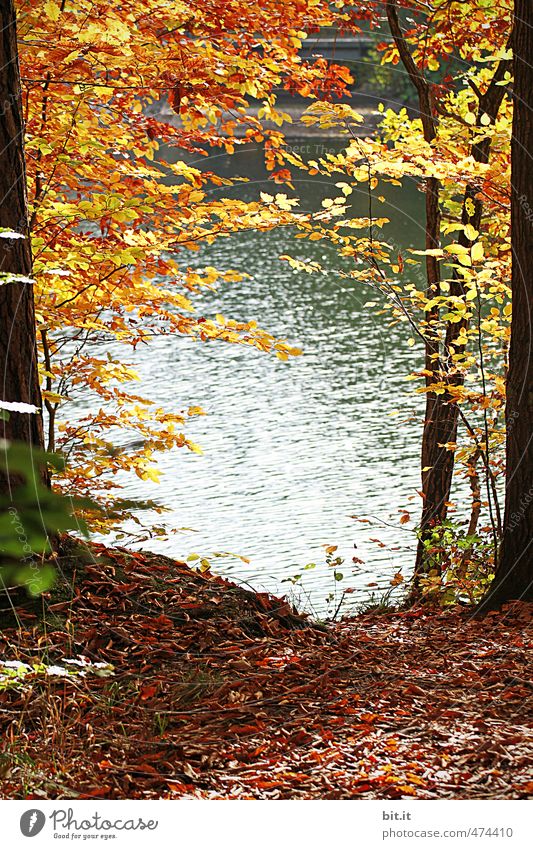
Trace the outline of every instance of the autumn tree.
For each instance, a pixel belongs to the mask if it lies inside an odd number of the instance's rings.
[[[420,527],[422,536],[430,525],[445,518],[451,485],[451,468],[453,464],[453,455],[441,447],[449,441],[449,410],[432,388],[433,376],[440,357],[440,344],[439,337],[434,328],[428,328],[424,336],[426,383],[427,389],[421,454],[423,505]],[[390,31],[402,63],[417,93],[419,112],[425,142],[431,145],[437,134],[437,120],[435,112],[435,91],[416,62],[401,27],[396,0],[387,0],[386,11]],[[439,308],[435,300],[441,293],[441,279],[440,264],[435,252],[440,248],[441,211],[440,206],[440,182],[435,176],[428,176],[425,183],[425,213],[426,281],[428,297],[435,302],[427,314],[428,323],[434,323],[438,320]],[[416,570],[422,568],[424,548],[422,538],[418,545]]]
[[[503,538],[499,563],[486,603],[493,605],[512,599],[533,599],[533,287],[533,173],[532,169],[533,147],[533,72],[530,62],[533,52],[533,7],[529,0],[516,0],[514,19],[514,109],[512,143],[511,200],[512,264],[512,314],[507,386],[506,417],[506,493]]]
[[[429,175],[426,180],[426,250],[427,295],[432,305],[428,311],[425,345],[426,404],[422,442],[422,486],[423,504],[416,564],[416,574],[427,572],[430,566],[426,561],[426,540],[436,526],[441,525],[447,519],[454,468],[454,454],[461,413],[458,392],[464,380],[464,373],[456,364],[464,352],[465,331],[469,322],[467,315],[448,321],[441,337],[437,331],[441,309],[438,300],[442,293],[438,253],[441,243],[441,209],[439,201],[440,183]],[[431,144],[436,136],[443,117],[460,122],[466,120],[459,114],[454,114],[443,103],[446,85],[427,78],[425,69],[437,70],[441,64],[442,44],[432,45],[432,39],[441,28],[446,14],[446,27],[464,27],[466,17],[464,9],[457,15],[449,2],[437,3],[431,24],[427,23],[427,38],[422,49],[418,49],[418,64],[403,33],[399,19],[397,0],[387,0],[386,8],[389,27],[399,56],[418,94],[419,110],[425,141]],[[493,134],[482,129],[495,125],[506,92],[505,83],[510,70],[510,59],[505,55],[495,66],[491,76],[479,86],[471,79],[471,88],[477,99],[466,118],[473,129],[469,153],[474,162],[486,165],[489,161]],[[460,215],[462,227],[458,240],[459,246],[468,252],[477,240],[481,226],[485,199],[477,179],[464,186]],[[463,43],[464,55],[483,46],[482,31],[477,29],[480,21],[473,19]],[[464,299],[467,291],[463,270],[457,269],[450,284],[450,297]],[[488,445],[481,444],[479,449],[489,474]],[[433,385],[444,377],[445,392],[436,392]],[[424,19],[419,26],[426,27]]]
[[[48,448],[61,450],[69,459],[65,488],[110,502],[118,472],[132,472],[144,480],[159,478],[154,453],[179,447],[199,450],[184,432],[188,417],[202,414],[201,404],[178,402],[177,408],[163,409],[131,389],[137,375],[128,362],[127,351],[149,343],[156,335],[175,334],[254,346],[283,358],[297,351],[284,340],[276,339],[254,321],[240,323],[226,317],[197,314],[194,302],[198,291],[241,280],[243,275],[195,262],[198,247],[252,228],[266,230],[282,225],[291,207],[277,185],[284,181],[281,123],[288,118],[278,107],[275,90],[284,87],[305,96],[344,92],[350,73],[322,59],[303,63],[298,53],[305,38],[324,24],[352,25],[352,15],[324,0],[270,0],[245,4],[220,2],[205,4],[132,0],[117,5],[97,0],[21,0],[18,9],[30,196],[38,336]],[[260,200],[248,203],[224,195],[223,189],[233,182],[190,162],[191,153],[200,161],[216,146],[230,153],[249,143],[262,144],[277,200],[272,207]],[[74,422],[68,405],[80,389],[91,391],[91,410]],[[134,434],[134,449],[115,452],[111,434],[121,429]],[[157,151],[164,145],[184,154],[167,164]],[[101,342],[122,345],[123,355],[101,351]]]
[[[15,10],[12,0],[0,3],[0,110],[0,308],[0,336],[1,398],[7,405],[20,403],[29,404],[40,410],[41,400],[37,361],[31,246],[29,236],[23,121]],[[22,441],[38,448],[44,447],[41,415],[7,409],[1,423],[3,439]],[[10,491],[10,474],[0,474],[0,489]]]
[[[419,537],[414,594],[441,593],[450,601],[459,595],[477,599],[490,579],[499,538],[498,475],[502,474],[504,433],[505,365],[511,311],[509,205],[511,101],[509,95],[511,76],[509,41],[511,28],[510,1],[496,5],[478,0],[462,4],[437,0],[430,16],[409,0],[390,0],[382,5],[391,33],[379,44],[384,62],[404,67],[419,97],[418,115],[409,115],[407,109],[385,109],[377,132],[365,137],[360,114],[346,105],[316,103],[302,120],[327,128],[335,125],[346,135],[346,147],[341,153],[305,163],[288,153],[287,162],[338,181],[339,197],[323,200],[324,211],[311,222],[296,222],[300,238],[325,239],[336,245],[344,263],[340,275],[360,286],[370,286],[379,291],[394,323],[403,322],[413,347],[422,343],[425,363],[410,376],[422,382],[415,390],[425,395],[422,459],[422,520],[417,530]],[[425,246],[421,249],[402,249],[388,239],[380,184],[401,185],[406,177],[413,178],[425,196]],[[464,524],[451,488],[454,472],[470,482],[470,519]],[[349,213],[349,197],[356,187],[368,195],[368,215],[355,220]],[[420,263],[424,264],[425,286],[420,286]],[[317,263],[307,263],[307,271],[321,271]]]

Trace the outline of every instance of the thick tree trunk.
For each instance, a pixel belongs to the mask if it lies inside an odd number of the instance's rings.
[[[16,274],[31,277],[32,269],[31,247],[29,238],[22,108],[16,29],[16,18],[13,0],[1,0],[0,5],[0,228],[21,234],[24,238],[9,239],[0,237],[0,361],[0,396],[3,401],[25,402],[41,408],[42,402],[38,377],[33,288],[30,282],[6,282],[5,274]],[[7,421],[0,422],[0,435],[7,440],[20,440],[40,448],[44,446],[42,418],[41,414],[27,414],[12,412]],[[0,489],[9,490],[10,480],[0,476]]]
[[[514,61],[514,109],[512,151],[512,187],[511,210],[512,245],[512,315],[506,407],[507,434],[506,453],[506,495],[503,540],[496,575],[483,606],[494,606],[511,599],[533,599],[533,265],[533,70],[530,63],[533,55],[533,5],[530,0],[515,0]]]

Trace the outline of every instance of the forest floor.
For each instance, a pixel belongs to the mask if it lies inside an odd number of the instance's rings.
[[[284,113],[288,118],[283,126],[283,134],[290,142],[317,139],[346,139],[346,130],[337,126],[328,127],[304,124],[300,119],[310,104],[309,99],[293,96],[283,98],[276,103],[277,109]],[[383,117],[377,108],[379,103],[383,102],[385,108],[396,107],[398,103],[383,96],[355,94],[351,100],[351,105],[362,117],[361,123],[353,126],[351,131],[357,136],[364,137],[374,133],[379,122]],[[182,121],[166,101],[159,101],[148,108],[148,114],[152,114],[160,120],[176,127],[182,127]],[[305,151],[306,144],[297,144],[296,151],[302,154],[323,155],[330,152],[325,145],[309,145],[310,149]],[[248,125],[237,125],[233,130],[235,138],[244,137]],[[262,105],[262,101],[250,106],[247,114],[256,115]],[[276,124],[262,119],[262,123],[268,130],[279,130]],[[231,120],[234,116],[229,112],[223,114],[223,120]]]
[[[65,540],[59,562],[62,578],[41,610],[23,603],[17,606],[18,623],[5,620],[1,635],[0,696],[3,749],[0,759],[1,798],[248,798],[271,799],[525,798],[533,796],[532,706],[533,688],[530,676],[532,605],[512,604],[479,620],[469,610],[368,613],[323,627],[295,613],[283,599],[252,592],[159,555],[93,546],[82,550]]]

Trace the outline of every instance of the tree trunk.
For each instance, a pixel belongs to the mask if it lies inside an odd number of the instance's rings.
[[[29,235],[21,91],[17,44],[16,17],[13,0],[1,0],[0,5],[0,228],[21,234],[23,238],[9,239],[0,237],[0,398],[5,401],[30,403],[41,409],[42,403],[38,376],[33,285],[27,282],[6,282],[5,274],[16,274],[32,277],[32,259]],[[8,421],[0,421],[0,436],[6,439],[23,441],[40,448],[44,447],[42,415],[11,412]],[[10,479],[0,475],[0,490],[10,492]]]
[[[512,314],[506,406],[507,437],[506,448],[506,492],[503,540],[495,578],[482,606],[495,606],[512,599],[533,599],[533,303],[533,83],[533,70],[530,63],[533,55],[533,5],[530,0],[515,0],[514,47],[514,111],[512,144],[511,213],[512,251]]]
[[[424,498],[421,522],[421,538],[418,546],[415,570],[415,596],[417,591],[416,575],[425,572],[425,550],[423,541],[425,533],[445,521],[451,491],[455,458],[454,451],[441,446],[456,444],[460,409],[448,392],[438,396],[428,391],[426,399],[426,407],[422,449],[422,478],[422,490]],[[432,355],[431,343],[426,343],[426,370],[433,373],[439,367],[442,371],[442,376],[451,386],[458,387],[464,383],[464,376],[454,368],[451,352],[464,353],[464,347],[457,343],[463,329],[468,329],[468,321],[464,319],[458,322],[447,324],[442,361]],[[485,93],[480,96],[477,113],[477,125],[482,127],[481,118],[486,114],[495,124],[505,93],[505,88],[499,84],[510,69],[509,61],[500,62]],[[476,187],[468,184],[465,190],[462,208],[462,223],[471,225],[479,232],[483,214],[483,204]],[[472,145],[471,155],[474,161],[485,164],[489,161],[492,140],[488,137]],[[449,296],[464,297],[466,293],[462,276],[455,272]],[[463,246],[469,248],[473,244],[462,231],[457,241]],[[489,464],[489,447],[485,446],[483,461]],[[432,384],[433,375],[426,377],[426,383]],[[427,321],[433,320],[434,316],[430,313]],[[435,234],[435,247],[439,237]],[[470,205],[473,211],[469,214],[468,209]]]
[[[425,355],[426,389],[424,423],[421,456],[423,503],[420,540],[418,547],[412,595],[416,596],[418,589],[417,575],[422,571],[425,551],[423,541],[430,528],[446,519],[449,490],[445,484],[453,469],[453,454],[439,446],[447,442],[444,418],[448,414],[437,394],[431,390],[435,374],[440,372],[441,364],[439,336],[432,330],[439,318],[439,307],[435,304],[427,314],[425,332]],[[436,126],[434,118],[434,104],[430,85],[414,61],[400,25],[396,0],[387,0],[386,11],[390,30],[402,62],[417,93],[419,112],[425,141],[430,143],[436,138]],[[426,180],[425,193],[425,246],[428,251],[440,247],[440,183],[436,178],[430,177]],[[436,298],[441,294],[440,281],[440,265],[437,257],[426,255],[426,294],[429,300]]]
[[[456,344],[461,331],[468,322],[449,323],[447,327],[443,356],[438,336],[432,329],[439,319],[439,309],[436,305],[426,316],[425,343],[426,401],[421,457],[423,505],[411,598],[416,599],[419,594],[419,579],[428,569],[424,542],[434,527],[446,521],[452,483],[455,457],[452,446],[456,442],[459,416],[459,409],[450,392],[439,396],[430,390],[436,375],[455,387],[463,383],[463,375],[455,369],[451,355],[452,350],[459,354],[462,349]],[[397,0],[387,0],[386,8],[389,27],[402,62],[418,95],[419,111],[425,141],[430,143],[436,138],[436,125],[434,114],[440,110],[432,95],[431,86],[414,61],[399,22]],[[509,69],[509,61],[503,60],[498,65],[485,93],[479,96],[477,123],[482,126],[481,119],[486,113],[494,124],[506,90],[500,85]],[[440,183],[431,176],[426,182],[426,249],[438,248],[440,244]],[[475,186],[467,185],[463,199],[462,222],[479,230],[484,209]],[[440,268],[436,257],[426,256],[427,297],[432,299],[440,294]],[[485,163],[489,160],[491,142],[490,137],[472,145],[471,155],[476,162]],[[449,293],[454,296],[465,296],[463,279],[456,273]],[[463,231],[458,241],[467,248],[472,244]],[[473,214],[468,213],[469,201],[474,205]],[[488,445],[483,458],[488,465]]]

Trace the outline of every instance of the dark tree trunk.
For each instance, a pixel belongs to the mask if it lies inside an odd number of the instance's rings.
[[[506,495],[503,540],[495,578],[484,603],[488,606],[494,606],[511,599],[533,599],[533,265],[533,70],[530,63],[533,55],[533,5],[530,0],[515,0],[514,47],[514,108],[512,150],[512,187],[511,210],[512,250],[512,315],[506,407],[507,436],[506,451]]]
[[[0,396],[3,401],[25,402],[41,408],[42,402],[38,376],[33,288],[30,282],[5,282],[7,274],[16,274],[32,277],[32,260],[29,236],[22,108],[16,29],[16,18],[13,0],[1,0],[0,5],[0,228],[21,234],[24,238],[12,239],[0,238],[0,366]],[[41,448],[44,444],[42,414],[27,414],[12,412],[8,420],[0,422],[0,435],[7,440],[19,440]],[[9,491],[10,480],[0,476],[0,489]]]

